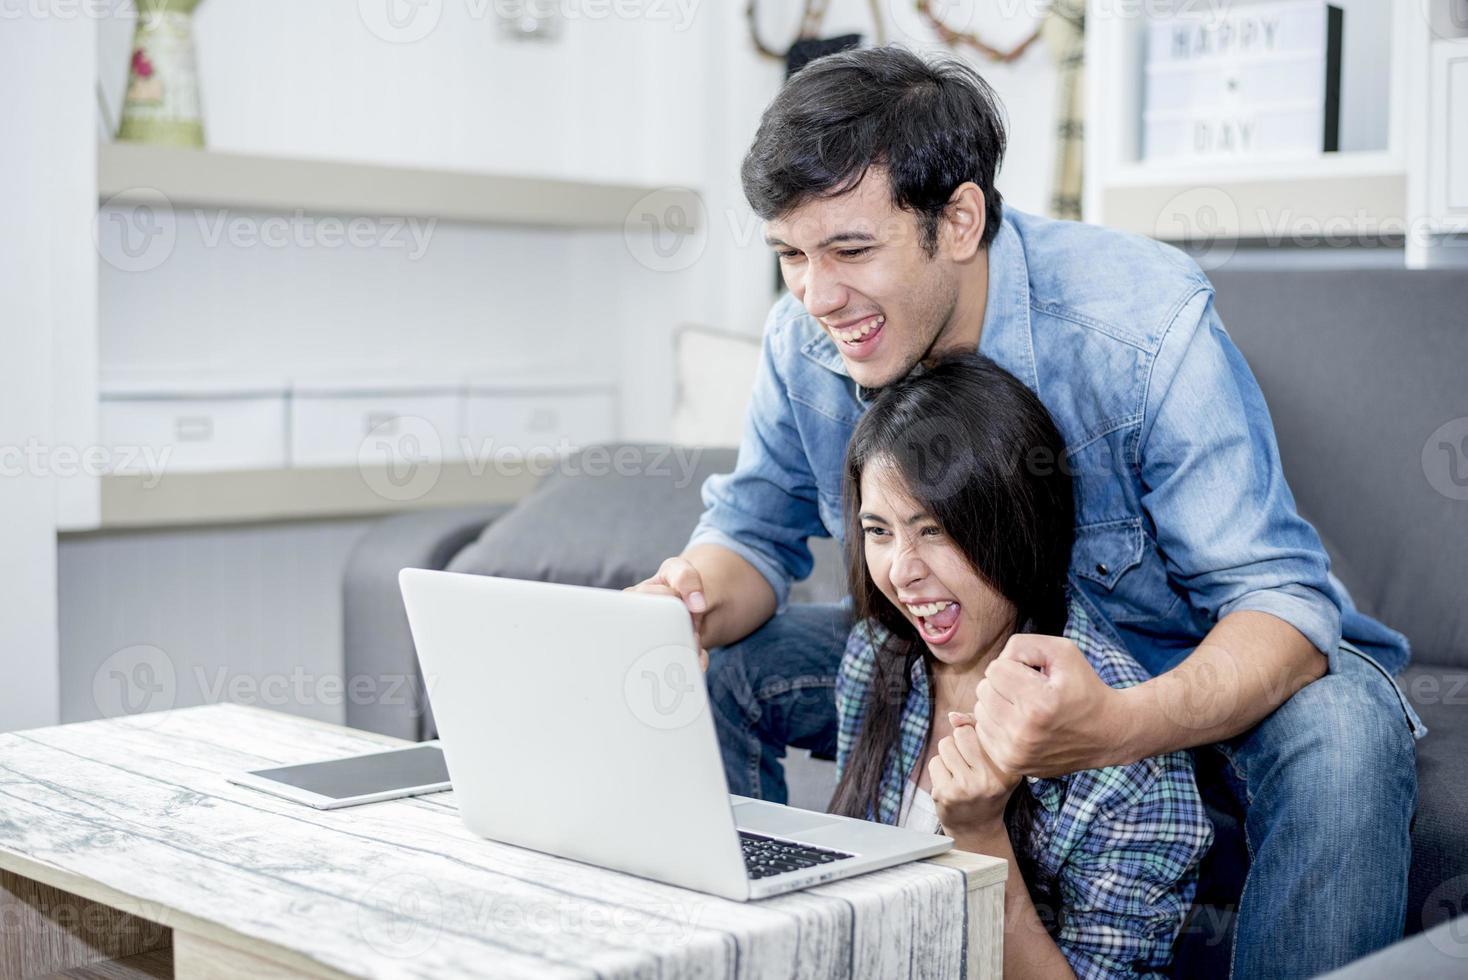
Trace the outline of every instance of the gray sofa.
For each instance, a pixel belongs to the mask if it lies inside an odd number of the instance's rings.
[[[1398,678],[1431,732],[1418,746],[1420,800],[1413,831],[1414,858],[1407,923],[1409,935],[1463,915],[1468,898],[1468,323],[1468,273],[1373,270],[1343,272],[1238,270],[1214,273],[1220,313],[1258,378],[1270,405],[1286,470],[1301,512],[1319,528],[1338,574],[1363,609],[1406,633],[1415,647],[1412,665]],[[655,466],[659,450],[625,446],[626,467],[614,465],[614,451],[601,446],[548,477],[515,508],[489,507],[418,513],[384,519],[359,545],[344,582],[346,674],[417,677],[413,652],[396,585],[397,569],[412,566],[619,587],[640,579],[681,548],[701,509],[698,492],[703,476],[732,467],[732,450],[710,450]],[[1221,805],[1209,809],[1219,831],[1196,912],[1178,945],[1177,976],[1225,976],[1230,916],[1248,862],[1236,814]],[[1344,977],[1468,974],[1468,920],[1450,923],[1346,969]],[[431,712],[419,696],[393,703],[349,704],[349,725],[421,739],[433,732]],[[792,803],[823,808],[834,780],[831,764],[793,754],[790,763]],[[840,564],[829,541],[818,541],[817,573],[799,587],[798,599],[829,599],[841,593]]]

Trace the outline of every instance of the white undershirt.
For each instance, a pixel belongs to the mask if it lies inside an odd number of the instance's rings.
[[[936,833],[940,831],[940,822],[933,802],[929,792],[918,787],[915,781],[910,778],[906,784],[900,811],[899,825],[908,829],[925,832]]]

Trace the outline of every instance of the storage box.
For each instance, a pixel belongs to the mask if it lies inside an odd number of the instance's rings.
[[[293,387],[290,428],[291,464],[296,467],[351,466],[372,462],[376,453],[433,460],[453,460],[462,456],[462,385],[452,381],[426,382],[379,381],[299,382]]]
[[[100,389],[100,438],[111,454],[113,473],[127,473],[223,470],[232,469],[278,469],[287,465],[287,403],[284,383],[256,383],[240,380],[103,380]]]
[[[614,441],[618,435],[616,390],[610,387],[518,389],[501,385],[489,386],[470,382],[467,402],[466,445],[468,455],[482,459],[492,458],[501,450],[534,455],[565,454],[590,444]]]

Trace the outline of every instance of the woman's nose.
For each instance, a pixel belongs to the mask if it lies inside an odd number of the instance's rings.
[[[910,587],[925,578],[928,573],[925,564],[911,546],[903,546],[896,556],[891,569],[891,577],[894,585],[900,589]]]

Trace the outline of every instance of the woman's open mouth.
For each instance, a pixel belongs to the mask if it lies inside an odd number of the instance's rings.
[[[927,643],[936,646],[940,646],[950,641],[956,633],[960,622],[961,607],[958,603],[944,600],[918,604],[904,604],[907,611],[917,620],[920,634]]]
[[[841,329],[830,328],[831,335],[836,339],[843,354],[854,359],[860,359],[870,354],[875,348],[883,331],[885,315],[871,315]]]

